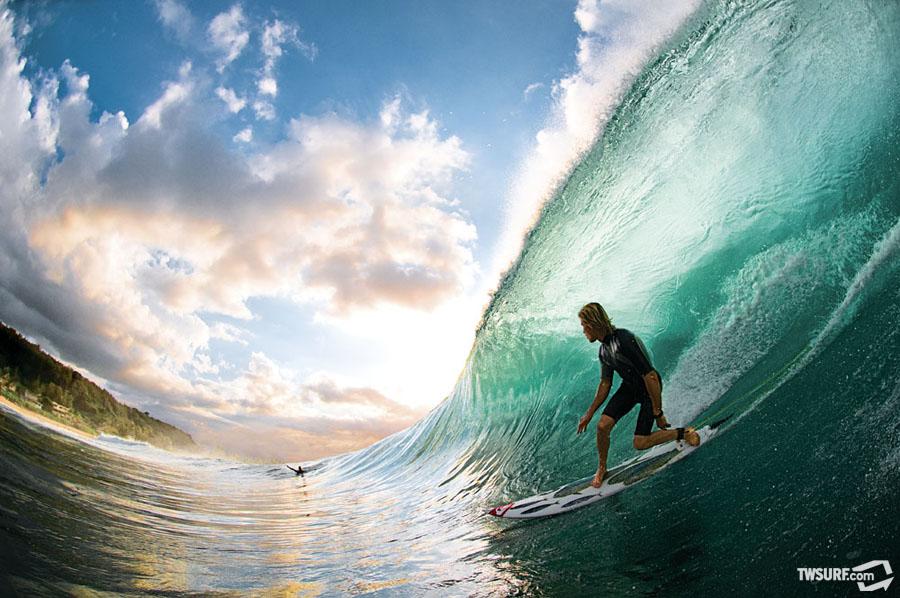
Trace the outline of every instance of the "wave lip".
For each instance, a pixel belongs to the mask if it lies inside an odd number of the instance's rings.
[[[535,224],[542,208],[593,144],[629,87],[645,66],[684,24],[700,4],[699,0],[679,0],[664,2],[637,0],[626,2],[615,0],[580,0],[575,12],[580,31],[574,71],[553,85],[554,102],[545,125],[535,136],[534,145],[513,178],[505,206],[506,224],[492,270],[497,280],[520,253],[527,233]]]

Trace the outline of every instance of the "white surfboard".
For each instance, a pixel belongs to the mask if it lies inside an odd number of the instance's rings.
[[[568,512],[588,505],[615,494],[661,470],[671,464],[685,457],[702,446],[719,431],[719,427],[730,418],[724,418],[698,430],[701,440],[700,445],[694,447],[683,441],[670,442],[656,446],[628,461],[608,470],[600,489],[591,486],[592,476],[565,485],[554,491],[543,493],[490,509],[488,514],[498,517],[510,519],[524,519],[545,517]]]

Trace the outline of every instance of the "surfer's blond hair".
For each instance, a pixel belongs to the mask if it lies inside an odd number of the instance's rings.
[[[587,323],[593,328],[599,331],[606,330],[612,333],[616,329],[605,310],[599,303],[591,302],[582,307],[578,314],[579,318]]]

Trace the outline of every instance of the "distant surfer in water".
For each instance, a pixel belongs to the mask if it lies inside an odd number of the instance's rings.
[[[293,471],[294,471],[296,476],[304,476],[304,470],[303,470],[301,465],[299,463],[296,469],[288,465],[287,464],[287,468]]]
[[[590,343],[600,340],[601,379],[593,402],[578,424],[577,434],[584,432],[596,412],[607,397],[612,385],[613,372],[617,372],[623,379],[620,387],[604,409],[597,427],[598,468],[591,485],[600,488],[605,472],[611,431],[615,424],[635,406],[641,405],[634,434],[633,444],[636,449],[643,450],[673,440],[684,440],[692,446],[700,445],[700,436],[692,427],[671,429],[663,412],[661,403],[662,381],[657,371],[653,368],[646,349],[640,339],[628,330],[614,327],[603,307],[598,303],[588,303],[578,313],[585,336]],[[652,433],[654,420],[659,429]]]

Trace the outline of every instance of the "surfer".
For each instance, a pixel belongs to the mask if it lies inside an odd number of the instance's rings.
[[[289,465],[287,465],[287,468],[295,472],[295,475],[303,477],[304,475],[304,470],[303,470],[301,465],[299,463],[296,469],[292,467]]]
[[[662,410],[662,382],[658,372],[653,368],[646,349],[640,339],[627,330],[613,325],[604,309],[598,302],[585,304],[578,314],[584,334],[590,343],[600,340],[601,379],[592,404],[578,423],[577,434],[584,432],[596,412],[606,399],[612,386],[613,371],[622,377],[622,383],[605,408],[597,425],[597,444],[599,459],[598,468],[591,485],[600,488],[605,472],[611,431],[615,424],[636,405],[640,406],[633,442],[634,449],[643,450],[673,440],[686,440],[689,445],[696,446],[700,444],[700,436],[692,427],[671,429]],[[654,420],[659,430],[652,431]]]

